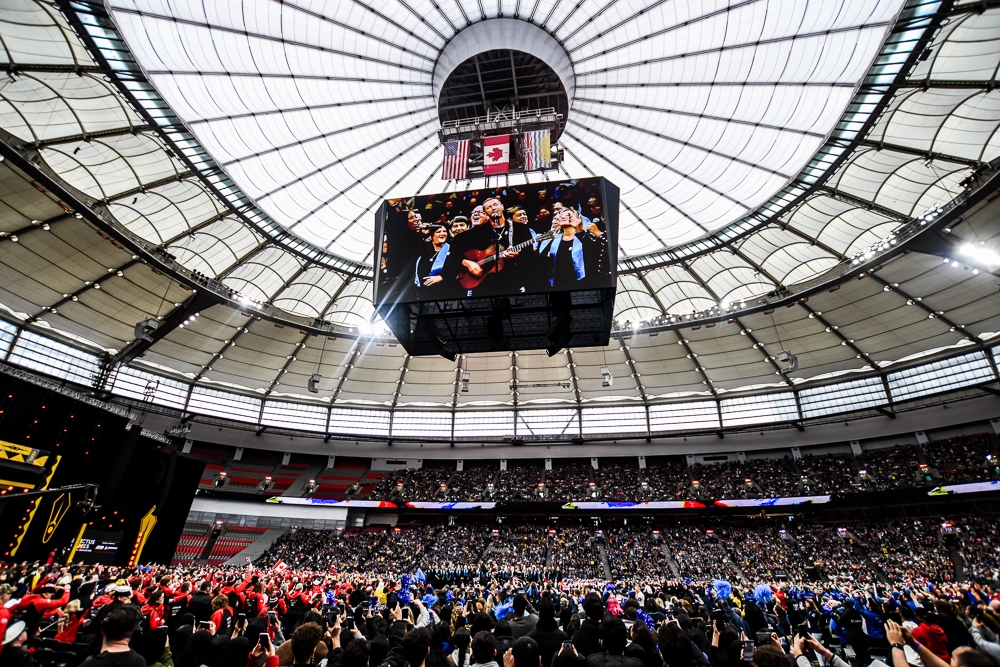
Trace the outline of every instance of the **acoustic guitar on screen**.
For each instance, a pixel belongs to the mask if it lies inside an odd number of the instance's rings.
[[[464,260],[477,263],[482,271],[477,275],[472,273],[463,260],[458,279],[459,283],[466,289],[472,289],[478,286],[488,274],[502,271],[504,264],[504,258],[510,254],[517,253],[534,244],[554,237],[554,231],[548,231],[522,243],[511,246],[498,254],[496,244],[491,245],[484,250],[469,250],[464,253]]]

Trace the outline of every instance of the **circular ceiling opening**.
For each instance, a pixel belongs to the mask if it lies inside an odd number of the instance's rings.
[[[569,108],[568,96],[562,81],[555,71],[542,60],[528,53],[507,49],[498,49],[475,54],[462,62],[449,74],[440,91],[438,102],[439,117],[442,122],[470,119],[503,110],[522,111],[553,108],[563,117],[562,126],[553,132],[553,141],[557,140],[565,123]]]

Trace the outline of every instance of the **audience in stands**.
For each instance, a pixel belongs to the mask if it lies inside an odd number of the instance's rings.
[[[1000,479],[1000,452],[993,452],[994,435],[976,434],[929,442],[926,446],[911,444],[868,450],[857,456],[850,453],[811,454],[807,451],[796,461],[789,453],[781,456],[766,455],[741,461],[687,464],[683,457],[647,457],[647,467],[639,469],[638,460],[602,459],[595,470],[588,461],[554,460],[552,470],[545,471],[537,464],[509,462],[507,470],[500,470],[500,461],[480,461],[459,471],[451,462],[385,472],[357,471],[358,483],[343,482],[339,491],[322,490],[313,495],[338,498],[353,497],[393,501],[554,502],[598,500],[612,502],[745,499],[890,491]],[[253,473],[244,471],[219,488],[214,484],[215,474],[223,469],[214,452],[208,464],[217,472],[203,478],[201,486],[215,490],[262,493],[248,484],[267,473],[280,477],[288,475],[277,462],[272,470],[258,464]]]

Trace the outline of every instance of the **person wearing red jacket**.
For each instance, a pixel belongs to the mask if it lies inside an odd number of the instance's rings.
[[[55,596],[58,590],[55,586],[45,586],[39,589],[39,593],[26,595],[14,608],[14,612],[21,613],[27,627],[29,637],[34,635],[42,618],[47,610],[64,607],[69,601],[70,590],[68,586],[63,588],[61,596],[56,600]]]
[[[234,613],[233,609],[228,605],[228,597],[221,594],[212,599],[212,613],[210,620],[214,625],[216,634],[221,634],[227,636],[232,632],[232,628]]]
[[[71,600],[63,610],[65,612],[58,625],[59,631],[55,636],[56,641],[67,643],[76,643],[77,634],[80,627],[88,615],[89,609],[85,610],[81,610],[79,600]]]
[[[14,587],[8,584],[2,584],[0,587],[0,638],[4,637],[12,615],[11,611],[5,605],[11,598],[14,591]],[[0,651],[2,651],[2,644],[0,644]]]
[[[145,604],[142,605],[141,612],[150,630],[155,630],[165,624],[165,611],[163,601],[164,596],[163,591],[159,589],[155,589],[150,594]]]
[[[918,607],[915,611],[916,620],[919,625],[912,630],[913,637],[921,644],[927,647],[927,649],[946,662],[950,662],[951,656],[948,647],[948,639],[946,634],[942,628],[936,624],[930,623],[926,617],[923,608]]]

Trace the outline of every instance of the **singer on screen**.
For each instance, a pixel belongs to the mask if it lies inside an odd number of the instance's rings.
[[[447,227],[440,226],[433,229],[423,250],[416,260],[414,282],[418,288],[429,287],[441,283],[444,279],[443,271],[450,251],[450,243],[451,235]]]
[[[598,276],[602,256],[605,252],[606,241],[597,225],[591,222],[585,228],[583,218],[579,212],[570,208],[560,208],[553,221],[554,238],[542,241],[538,248],[539,262],[542,268],[542,278],[551,287],[559,289],[576,287],[589,276]]]

